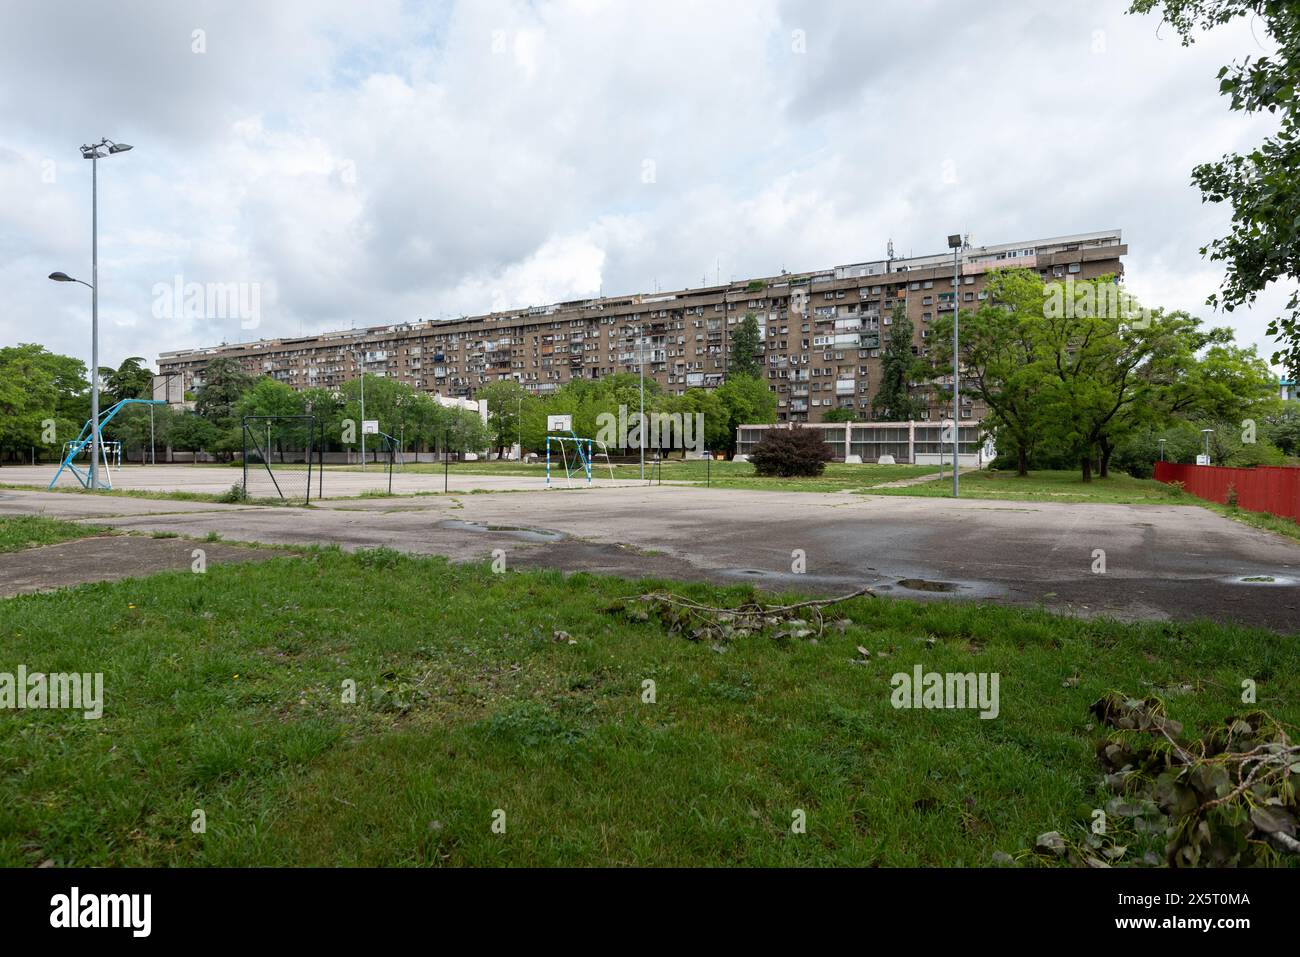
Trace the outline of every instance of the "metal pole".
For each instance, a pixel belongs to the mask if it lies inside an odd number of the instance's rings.
[[[638,435],[639,439],[640,465],[641,481],[645,480],[645,435],[646,431],[644,411],[644,343],[643,326],[638,326],[638,333],[640,382],[640,411]]]
[[[98,357],[98,315],[97,311],[98,291],[97,266],[97,150],[92,156],[92,349],[91,376],[91,422],[92,430],[91,443],[90,486],[92,490],[98,490],[98,460],[100,452]]]
[[[954,419],[952,493],[954,498],[959,496],[959,462],[958,457],[960,424],[959,377],[959,335],[958,331],[959,315],[960,282],[959,247],[954,247],[954,274],[953,297],[954,312],[953,335],[953,372],[954,376],[953,391],[953,415]]]
[[[366,371],[363,363],[361,371],[361,384],[360,395],[362,426],[361,445],[362,471],[365,471],[366,461],[365,426],[365,381]]]
[[[448,431],[444,429],[444,493],[448,492],[449,457],[449,452]]]
[[[154,407],[151,405],[149,409],[150,415],[150,465],[156,465],[155,444],[154,419]]]

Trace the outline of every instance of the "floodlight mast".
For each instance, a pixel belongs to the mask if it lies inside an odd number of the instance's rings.
[[[948,235],[948,246],[953,249],[954,278],[953,283],[953,407],[953,458],[952,491],[953,497],[959,497],[959,440],[960,418],[959,381],[959,331],[960,269],[960,253],[963,243],[961,234]]]
[[[91,412],[92,433],[90,449],[91,455],[89,476],[91,490],[99,489],[98,462],[101,441],[99,429],[99,373],[98,350],[97,227],[97,161],[102,158],[131,150],[132,146],[102,138],[99,143],[84,145],[80,148],[83,158],[92,161],[92,279],[90,283],[75,279],[62,272],[50,273],[49,278],[54,281],[65,282],[79,282],[90,287],[92,294]]]

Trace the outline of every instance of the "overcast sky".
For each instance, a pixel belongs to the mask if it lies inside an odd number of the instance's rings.
[[[176,348],[475,313],[592,295],[637,292],[883,258],[890,238],[900,255],[941,252],[951,231],[982,245],[1118,227],[1129,245],[1128,286],[1145,303],[1192,310],[1272,354],[1264,326],[1284,296],[1275,289],[1251,312],[1216,316],[1203,303],[1223,274],[1197,250],[1226,231],[1230,210],[1203,204],[1188,175],[1194,164],[1255,145],[1271,125],[1230,113],[1216,86],[1219,66],[1262,48],[1244,20],[1186,48],[1153,18],[1125,16],[1126,0],[893,0],[743,0],[403,3],[396,0],[136,0],[5,0],[0,15],[0,292],[0,344],[34,341],[89,360],[89,290],[45,279],[55,269],[89,280],[91,171],[77,147],[107,136],[135,149],[100,162],[101,365]],[[240,283],[259,314],[189,318],[158,286]]]

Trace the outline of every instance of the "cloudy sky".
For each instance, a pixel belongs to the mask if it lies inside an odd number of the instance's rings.
[[[1261,49],[1262,32],[1243,21],[1187,47],[1153,19],[1125,16],[1126,0],[655,0],[404,2],[397,0],[7,0],[0,9],[0,265],[0,344],[31,341],[89,359],[89,291],[45,279],[55,269],[89,280],[91,175],[77,147],[105,137],[135,146],[100,163],[101,363],[190,346],[450,316],[597,294],[636,292],[882,258],[891,238],[900,255],[939,252],[955,230],[981,245],[1117,227],[1125,231],[1129,288],[1146,303],[1195,310],[1272,353],[1264,328],[1284,295],[1275,289],[1250,313],[1214,316],[1204,302],[1223,274],[1197,250],[1227,229],[1229,210],[1203,204],[1188,175],[1194,164],[1254,145],[1270,125],[1230,113],[1216,89],[1220,65]],[[178,284],[237,284],[257,318],[228,306],[222,315],[187,316]]]

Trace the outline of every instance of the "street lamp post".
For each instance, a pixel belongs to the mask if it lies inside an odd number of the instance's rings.
[[[361,429],[361,469],[365,472],[366,462],[365,429],[365,381],[366,371],[364,361],[364,354],[353,348],[352,353],[355,358],[359,359],[360,365],[360,399]]]
[[[91,436],[90,489],[98,490],[98,460],[100,452],[99,413],[98,335],[97,226],[97,161],[110,155],[132,150],[130,145],[112,142],[104,137],[99,143],[81,146],[82,158],[92,160],[92,280],[89,284],[60,272],[51,273],[49,279],[61,282],[78,282],[89,287],[92,293],[92,346],[91,369]]]
[[[1165,458],[1165,451],[1166,439],[1158,439],[1159,447],[1159,453],[1160,461],[1164,462]]]
[[[640,477],[643,482],[645,478],[645,450],[646,428],[644,409],[644,326],[640,325],[638,329],[639,362],[640,378],[640,404],[638,438],[640,458]]]
[[[954,498],[959,496],[959,440],[960,418],[959,383],[959,331],[960,265],[959,258],[963,239],[959,233],[948,236],[948,245],[953,251],[954,270],[953,289],[953,423],[953,459],[952,492]]]

